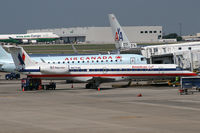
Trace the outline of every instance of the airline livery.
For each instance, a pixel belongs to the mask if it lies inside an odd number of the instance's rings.
[[[43,32],[39,33],[35,33],[21,34],[12,34],[4,35],[0,35],[0,42],[11,43],[18,43],[16,44],[25,43],[30,43],[45,42],[49,42],[54,41],[60,38],[59,36],[51,32]]]
[[[121,49],[122,50],[133,48],[137,48],[137,44],[135,43],[130,43],[130,40],[129,42],[128,38],[120,25],[116,18],[114,14],[109,14],[108,17],[109,15],[110,26],[111,24],[112,32],[114,37],[115,43],[115,47],[119,50],[118,53]]]
[[[133,54],[104,54],[100,55],[39,55],[41,56],[30,55],[33,60],[37,62],[45,62],[49,64],[67,64],[72,65],[70,64],[79,65],[88,65],[107,64],[147,64],[146,58],[141,55]],[[11,55],[4,50],[0,44],[0,71],[4,71],[11,72],[15,71],[16,68],[12,58]]]
[[[39,63],[32,60],[23,49],[22,47],[17,47],[11,46],[10,49],[14,62],[18,71],[28,75],[28,76],[32,78],[47,79],[52,79],[56,80],[60,79],[65,80],[72,80],[78,82],[86,82],[86,88],[97,88],[101,83],[106,82],[122,81],[136,79],[155,79],[170,78],[180,76],[196,76],[196,74],[192,72],[180,69],[177,65],[171,64],[156,65],[154,64],[113,64],[89,65],[55,64],[50,64],[42,62],[43,63]]]

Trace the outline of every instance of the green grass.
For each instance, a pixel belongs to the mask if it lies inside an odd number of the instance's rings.
[[[55,45],[49,44],[47,45],[21,45],[28,53],[47,54],[69,54],[74,53],[74,52],[71,45],[67,44],[63,45],[64,44],[57,44]],[[75,45],[74,45],[78,52],[79,53],[83,54],[86,53],[106,53],[115,49],[115,48],[114,44],[83,44],[77,44]]]

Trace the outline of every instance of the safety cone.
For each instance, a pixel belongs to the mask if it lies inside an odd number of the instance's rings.
[[[138,97],[142,97],[142,94],[140,93],[136,96]]]
[[[22,92],[23,91],[25,91],[23,86]]]
[[[98,88],[98,91],[100,91],[100,88]]]

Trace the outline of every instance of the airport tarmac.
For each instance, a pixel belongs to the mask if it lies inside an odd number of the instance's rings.
[[[85,84],[74,84],[72,89],[70,84],[65,84],[61,80],[57,84],[57,89],[47,91],[43,90],[39,91],[30,91],[22,92],[20,89],[20,81],[18,80],[9,81],[1,80],[0,83],[0,133],[113,133],[173,133],[199,133],[200,129],[200,93],[195,93],[191,95],[178,95],[178,88],[163,86],[139,86],[124,88],[111,88],[111,83],[101,85],[102,90],[98,91],[93,89],[84,89]],[[143,97],[136,97],[140,92]]]

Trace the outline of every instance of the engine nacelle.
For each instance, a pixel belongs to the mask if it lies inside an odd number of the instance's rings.
[[[23,38],[22,43],[28,43],[30,42],[26,39],[24,39]]]
[[[30,40],[30,43],[34,43],[33,44],[37,43],[37,40]]]
[[[42,66],[41,65],[40,70],[42,73],[55,74],[62,74],[70,72],[69,71],[69,66],[64,64],[58,64],[54,65],[50,65]]]

